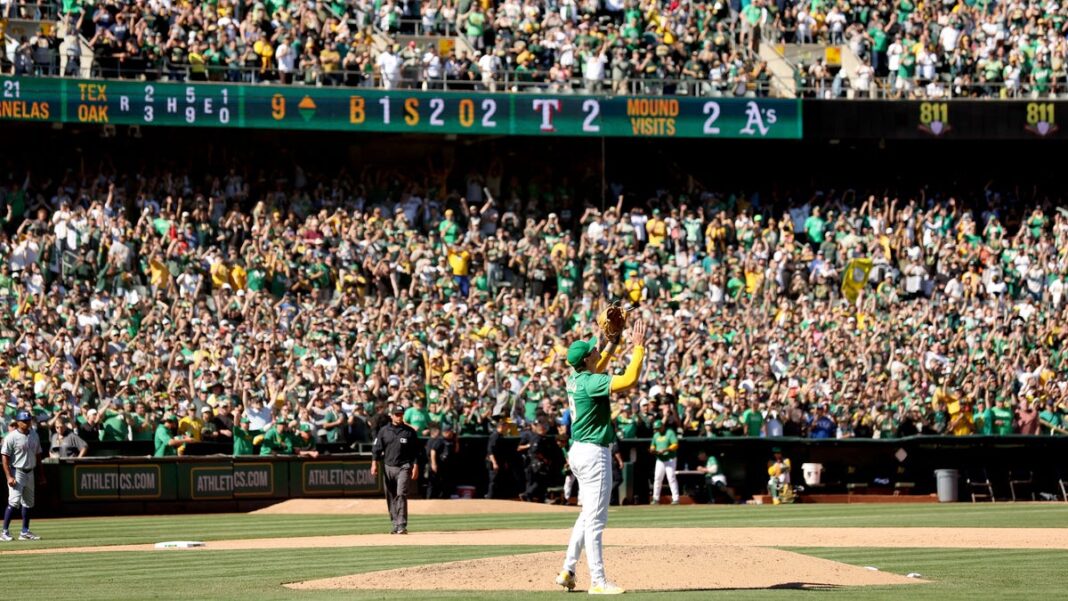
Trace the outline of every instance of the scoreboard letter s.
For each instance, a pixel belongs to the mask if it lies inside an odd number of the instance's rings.
[[[352,96],[350,99],[350,124],[362,124],[366,118],[365,107],[365,101],[363,97],[359,96]]]
[[[272,118],[275,120],[282,120],[285,116],[286,109],[284,96],[280,94],[274,94],[271,99]]]
[[[416,98],[407,98],[404,103],[405,111],[405,122],[410,126],[416,126],[419,122],[419,112],[418,114],[419,100]]]

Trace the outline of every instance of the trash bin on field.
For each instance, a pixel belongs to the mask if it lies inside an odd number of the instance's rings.
[[[938,501],[941,503],[958,501],[958,495],[959,473],[957,469],[939,469],[935,471],[937,493]]]

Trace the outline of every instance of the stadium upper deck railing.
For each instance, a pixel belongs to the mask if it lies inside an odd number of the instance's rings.
[[[772,97],[774,77],[769,74],[767,78],[731,82],[695,79],[639,78],[589,80],[581,77],[550,80],[548,71],[500,70],[494,76],[466,79],[444,74],[432,77],[420,70],[414,72],[403,69],[395,76],[389,78],[378,71],[353,70],[317,71],[311,74],[245,66],[195,68],[187,64],[166,64],[149,68],[123,66],[122,62],[106,66],[97,63],[88,71],[81,70],[72,62],[53,55],[49,62],[39,62],[19,68],[12,66],[0,70],[0,75],[44,77],[72,77],[135,81],[239,83],[315,87],[348,87],[378,89],[405,89],[534,93],[695,96],[706,97]]]
[[[96,78],[113,80],[176,82],[209,82],[306,87],[348,87],[378,89],[400,89],[521,93],[588,94],[710,97],[782,97],[781,91],[787,89],[773,74],[751,79],[730,81],[692,78],[678,79],[634,77],[615,79],[588,80],[580,77],[550,80],[548,71],[527,71],[503,70],[488,78],[463,79],[446,75],[431,77],[423,70],[401,70],[396,77],[384,77],[379,71],[350,70],[320,71],[310,74],[244,66],[232,67],[208,67],[200,71],[187,64],[166,64],[150,68],[95,64],[91,69],[85,70],[53,53],[48,62],[38,62],[18,68],[13,65],[0,65],[0,75]],[[862,89],[850,85],[848,78],[840,77],[820,80],[802,79],[794,83],[795,97],[816,99],[937,100],[969,99],[984,100],[1054,100],[1068,97],[1068,85],[1062,83],[1037,87],[1021,82],[940,83],[930,87],[917,82],[897,87],[891,79],[879,78]]]

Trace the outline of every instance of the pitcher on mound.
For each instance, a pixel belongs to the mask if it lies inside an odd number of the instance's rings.
[[[620,342],[625,316],[618,307],[610,307],[598,320],[607,343],[603,350],[597,350],[595,339],[575,341],[568,349],[567,362],[574,371],[567,380],[567,391],[571,415],[572,445],[569,454],[570,469],[579,482],[579,497],[582,508],[573,530],[562,570],[555,582],[569,591],[575,588],[575,568],[584,547],[587,554],[591,586],[588,594],[621,594],[625,590],[607,581],[603,561],[602,537],[607,521],[612,481],[611,458],[609,448],[616,438],[611,419],[610,393],[626,391],[637,384],[644,356],[645,325],[639,319],[632,328],[633,355],[625,373],[619,377],[603,374]]]

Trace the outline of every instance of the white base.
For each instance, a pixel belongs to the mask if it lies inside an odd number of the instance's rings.
[[[204,547],[207,545],[203,542],[193,541],[170,541],[168,542],[162,542],[154,544],[156,549],[183,549]]]

